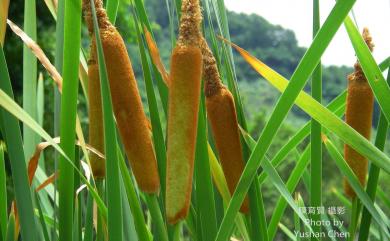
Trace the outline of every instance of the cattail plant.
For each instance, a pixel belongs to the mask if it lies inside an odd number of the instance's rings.
[[[168,222],[173,224],[186,217],[189,208],[192,186],[192,180],[194,160],[200,96],[201,77],[202,67],[202,57],[201,50],[199,46],[201,37],[200,28],[201,16],[199,0],[183,0],[182,5],[182,13],[177,44],[173,51],[171,59],[171,69],[169,87],[169,98],[167,148],[166,203],[166,213]]]
[[[369,139],[371,131],[374,99],[373,93],[369,85],[359,62],[357,61],[354,66],[354,72],[348,76],[348,86],[346,112],[346,123],[348,124],[366,138]],[[344,147],[344,153],[345,159],[358,178],[362,186],[364,186],[367,172],[368,163],[367,158],[363,156],[346,144]],[[372,42],[372,38],[367,28],[364,28],[362,35],[368,47],[372,52],[374,45]],[[346,195],[351,198],[355,198],[356,195],[349,183],[344,179],[344,187]]]
[[[239,133],[238,123],[237,119],[235,106],[233,97],[230,91],[222,84],[215,59],[204,37],[201,42],[201,46],[203,58],[203,68],[204,90],[206,100],[207,116],[210,123],[216,146],[229,189],[230,193],[233,194],[240,177],[243,171],[245,164],[243,157]],[[249,203],[247,197],[241,207],[240,211],[246,213],[249,211]]]
[[[95,0],[96,9],[98,20],[100,35],[103,47],[106,65],[110,86],[111,95],[115,117],[123,145],[128,158],[136,180],[141,190],[148,193],[155,193],[159,191],[159,177],[157,169],[157,164],[148,125],[148,121],[144,111],[131,64],[124,41],[119,33],[116,29],[109,21],[106,12],[103,8],[101,0]],[[86,20],[91,36],[93,32],[93,22],[89,1],[85,0],[83,6]],[[100,96],[100,89],[95,82],[90,88],[90,95],[96,95]],[[99,79],[96,72],[92,74],[90,81],[97,81]],[[91,53],[97,51],[93,40],[92,42]],[[91,134],[92,138],[103,138],[101,135]],[[89,65],[93,68],[90,73],[95,69],[91,60]],[[102,107],[90,107],[92,111],[97,109]],[[89,104],[99,104],[98,101],[93,101]],[[96,56],[96,53],[92,53],[92,56]],[[101,167],[97,164],[96,169]],[[100,118],[98,114],[94,117]],[[90,120],[93,121],[102,121],[101,120]],[[95,124],[99,129],[101,127]],[[92,167],[95,164],[91,163]]]

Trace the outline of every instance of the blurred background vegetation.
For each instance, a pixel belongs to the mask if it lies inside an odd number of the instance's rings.
[[[239,45],[286,77],[290,77],[305,52],[305,48],[298,46],[294,32],[272,24],[260,16],[254,14],[250,15],[228,11],[229,27],[232,41]],[[277,91],[259,76],[242,58],[235,54],[235,62],[238,84],[246,113],[250,134],[257,139],[279,95]],[[145,0],[144,2],[148,16],[152,24],[157,42],[164,62],[169,70],[169,60],[172,47],[170,28],[167,9],[164,0]],[[138,49],[136,41],[136,35],[130,9],[130,4],[122,0],[118,13],[116,25],[126,42],[145,107],[147,107],[147,103]],[[22,100],[22,41],[8,29],[4,47],[16,100],[20,105]],[[55,49],[55,22],[45,4],[43,0],[37,0],[37,23],[38,43],[52,62]],[[353,62],[348,66],[324,66],[323,73],[323,102],[327,103],[344,90],[347,84],[346,77],[352,70]],[[294,107],[281,128],[268,154],[271,157],[309,118],[303,111]],[[332,192],[332,187],[341,188],[342,178],[334,164],[324,152],[324,177],[323,182],[324,202],[325,206],[335,206],[339,204]],[[45,86],[45,105],[44,128],[53,136],[53,104],[54,100],[53,89],[56,88],[42,66],[38,65],[39,70],[43,75]],[[19,26],[23,28],[23,0],[12,0],[10,4],[9,18]],[[265,183],[263,196],[267,207],[273,207],[280,194],[269,183]],[[285,181],[296,161],[296,156],[292,152],[278,170]],[[79,112],[85,130],[88,123],[86,104],[80,97]],[[53,171],[53,151],[49,149],[45,153],[49,172]],[[88,49],[89,44],[87,36],[87,31],[84,25],[82,42],[84,49]],[[291,210],[286,213],[289,218],[282,221],[286,224],[293,223]],[[374,126],[377,124],[378,108],[375,107]],[[382,176],[381,183],[390,183],[389,177]],[[272,208],[267,208],[268,217],[273,212]],[[9,198],[13,198],[11,187],[9,189]],[[310,91],[310,83],[304,90]],[[297,190],[303,190],[303,183]],[[9,177],[9,187],[13,184]],[[381,186],[389,191],[389,187]],[[305,198],[305,190],[301,193]],[[9,174],[10,169],[8,164],[7,168]],[[340,148],[343,143],[338,143]]]

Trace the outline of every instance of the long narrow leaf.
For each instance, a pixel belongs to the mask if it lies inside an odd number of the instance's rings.
[[[64,24],[64,37],[63,60],[63,94],[61,100],[61,121],[60,125],[61,141],[61,146],[70,159],[71,157],[71,163],[75,163],[75,140],[76,118],[77,109],[78,83],[78,79],[79,51],[81,43],[81,0],[73,0],[71,1],[65,1]],[[60,156],[59,169],[60,173],[59,180],[59,239],[72,241],[73,227],[74,187],[74,170],[72,165],[65,160],[64,156]]]
[[[107,190],[108,224],[108,239],[121,241],[123,237],[122,226],[123,228],[122,210],[119,174],[119,164],[116,147],[116,141],[117,139],[114,119],[113,114],[113,109],[107,72],[103,49],[97,17],[95,8],[94,1],[90,1],[93,16],[94,30],[97,47],[99,70],[99,77],[100,81],[104,129],[104,142],[106,159],[107,181],[106,179],[107,184],[106,189]]]
[[[353,23],[351,19],[347,16],[344,22],[345,27],[351,40],[352,44],[354,48],[360,64],[378,102],[378,103],[382,110],[384,115],[389,122],[390,120],[390,89],[383,76],[379,67],[376,63],[372,55],[370,50],[363,39],[361,35]]]
[[[2,195],[0,195],[0,210],[4,210],[0,213],[0,234],[3,238],[0,240],[5,240],[5,238],[7,227],[7,199],[6,178],[5,164],[4,155],[4,147],[1,143],[0,148],[0,193],[2,193]]]
[[[0,79],[3,81],[0,81],[0,104],[4,109],[0,109],[1,124],[7,123],[7,127],[3,126],[2,130],[6,143],[11,166],[12,174],[14,185],[16,204],[18,210],[21,223],[21,232],[23,240],[30,241],[36,241],[37,239],[35,227],[35,221],[33,211],[32,199],[28,183],[25,159],[24,158],[22,138],[18,120],[13,116],[11,111],[19,110],[19,112],[23,112],[30,119],[32,118],[22,110],[13,100],[13,93],[3,50],[4,49],[0,48]],[[37,124],[39,128],[41,127]]]
[[[322,205],[322,153],[321,132],[322,128],[320,124],[316,121],[312,120],[311,126],[310,137],[311,152],[310,175],[310,205],[313,207],[321,207]],[[314,71],[312,77],[312,82],[311,91],[312,97],[320,103],[322,102],[322,69],[321,62],[319,62]],[[312,34],[314,39],[320,27],[320,13],[319,0],[313,0],[313,32]],[[321,219],[321,213],[310,214],[310,218],[315,222],[319,222]],[[321,233],[321,225],[313,225],[312,227],[315,233]],[[310,239],[314,241],[314,238]]]

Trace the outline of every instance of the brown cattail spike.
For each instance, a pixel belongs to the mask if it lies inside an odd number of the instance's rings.
[[[243,171],[245,164],[243,157],[235,106],[233,97],[229,90],[222,84],[215,59],[205,39],[203,37],[201,44],[203,59],[203,69],[204,89],[206,100],[207,115],[210,123],[220,160],[228,185],[230,193],[233,194],[240,177]],[[246,213],[249,211],[249,203],[248,198],[246,198],[240,209],[241,212]]]
[[[182,9],[181,7],[182,14],[180,22],[179,32],[178,45],[193,46],[198,46],[201,38],[200,25],[202,18],[200,7],[199,0],[183,0],[182,5]]]
[[[358,60],[354,65],[355,71],[348,76],[348,88],[346,114],[346,123],[348,124],[366,138],[369,139],[371,133],[374,98],[373,93],[369,85]],[[358,178],[363,187],[365,184],[368,164],[368,160],[349,146],[345,144],[344,149],[344,155],[347,162]],[[365,28],[362,35],[368,47],[372,51],[374,46],[372,42],[372,39],[367,28]],[[344,179],[344,187],[346,195],[354,199],[356,195],[352,188],[346,179]]]
[[[168,122],[167,147],[166,204],[166,213],[168,222],[172,224],[176,223],[183,219],[187,216],[190,204],[192,187],[192,181],[195,152],[196,136],[197,130],[202,68],[202,55],[199,47],[201,14],[200,11],[199,0],[182,0],[182,15],[177,46],[174,48],[171,59],[171,73],[169,83],[169,99]]]
[[[100,36],[102,43],[108,76],[114,113],[122,142],[136,180],[140,189],[145,192],[152,193],[157,193],[159,190],[159,177],[157,169],[157,165],[149,129],[147,117],[144,112],[139,92],[129,56],[124,42],[121,36],[114,26],[110,23],[100,0],[95,0],[96,9],[99,25]],[[87,0],[85,0],[83,6],[85,12],[86,20],[90,33],[93,33],[91,14],[91,9]],[[92,42],[92,56],[96,55],[95,49],[93,40]],[[90,60],[90,65],[94,62]]]

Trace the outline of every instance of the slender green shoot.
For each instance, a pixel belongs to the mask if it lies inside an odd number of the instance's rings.
[[[322,129],[320,123],[312,119],[310,136],[311,148],[310,180],[310,206],[316,208],[322,206],[322,148],[321,133]],[[322,97],[322,69],[321,62],[319,62],[314,71],[312,77],[311,93],[313,98],[314,99],[321,103]],[[319,0],[313,0],[313,39],[314,39],[320,27],[320,13]],[[317,222],[321,220],[321,214],[317,213],[310,215],[311,220]],[[313,225],[312,228],[315,233],[321,233],[321,225]],[[314,238],[310,239],[313,241]]]

